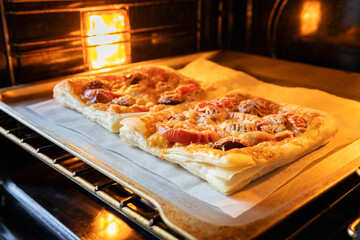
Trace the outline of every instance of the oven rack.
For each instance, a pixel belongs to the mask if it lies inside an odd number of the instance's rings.
[[[145,199],[139,196],[120,184],[109,178],[94,168],[90,166],[77,157],[69,153],[9,115],[0,110],[0,133],[51,167],[99,198],[118,212],[153,233],[159,238],[172,240],[185,238],[175,232],[166,225],[161,218],[158,209]]]

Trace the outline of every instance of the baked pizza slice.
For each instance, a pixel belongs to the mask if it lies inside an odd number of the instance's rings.
[[[120,130],[120,135],[123,141],[161,158],[180,165],[192,173],[204,179],[217,190],[225,194],[229,194],[237,191],[253,180],[279,167],[289,163],[326,143],[337,130],[337,124],[334,118],[320,111],[295,105],[274,102],[237,91],[213,100],[200,102],[186,111],[174,109],[156,113],[150,113],[139,118],[127,118],[122,121],[123,126]]]
[[[55,86],[53,96],[56,101],[83,114],[90,119],[98,123],[111,132],[119,132],[120,120],[126,117],[142,114],[145,112],[156,112],[173,106],[186,104],[206,97],[206,92],[199,82],[193,79],[183,76],[175,70],[166,66],[150,65],[144,65],[137,67],[131,68],[121,72],[110,74],[102,74],[98,75],[65,79]]]

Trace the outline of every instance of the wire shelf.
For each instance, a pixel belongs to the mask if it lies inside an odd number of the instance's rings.
[[[48,140],[10,116],[5,113],[0,111],[0,133],[48,165],[73,181],[96,196],[122,214],[142,227],[150,231],[162,239],[185,239],[169,228],[162,220],[157,208],[153,206],[150,202],[134,193],[120,184],[109,178],[84,162],[79,158],[74,156]]]

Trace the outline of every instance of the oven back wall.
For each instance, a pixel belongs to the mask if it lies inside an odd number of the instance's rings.
[[[82,12],[93,11],[104,8],[124,8],[128,10],[130,29],[125,32],[132,37],[126,39],[131,47],[131,62],[135,62],[164,57],[187,54],[202,50],[209,50],[217,48],[216,37],[209,41],[204,40],[203,36],[215,36],[218,29],[215,21],[207,21],[204,17],[214,18],[201,12],[205,9],[213,8],[217,11],[218,1],[186,0],[180,0],[170,1],[166,0],[150,1],[142,0],[134,1],[114,0],[92,1],[61,1],[3,0],[11,52],[11,60],[14,76],[14,84],[20,84],[87,71],[88,67],[84,58],[84,34],[81,30],[81,23]],[[6,68],[5,55],[0,56],[1,71]]]
[[[245,0],[241,1],[229,0],[227,7],[227,16],[229,16],[228,30],[224,37],[226,48],[258,55],[321,66],[354,72],[360,72],[360,0],[352,0],[337,1],[329,0],[271,0],[267,1],[257,0]]]

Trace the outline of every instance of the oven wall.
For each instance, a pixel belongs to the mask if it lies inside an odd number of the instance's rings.
[[[267,1],[255,0],[237,1],[229,1],[228,15],[230,19],[226,36],[226,48],[254,54],[332,68],[355,72],[360,72],[360,1],[356,0],[345,0],[341,1],[325,0],[271,0]]]
[[[4,28],[3,24],[1,24],[0,25],[0,32],[1,30],[0,39],[0,88],[3,87],[11,85],[11,82],[9,74],[8,66],[5,48],[5,41]],[[0,12],[1,20],[4,15],[2,15],[1,8],[0,9]],[[0,8],[2,5],[0,3]],[[0,23],[2,23],[2,21],[0,21]]]
[[[84,61],[83,40],[80,24],[81,11],[97,7],[119,5],[129,7],[130,26],[131,62],[135,62],[164,57],[182,55],[195,52],[219,49],[231,50],[338,69],[360,73],[360,1],[356,0],[333,1],[329,0],[270,0],[266,1],[256,0],[133,0],[101,0],[97,1],[71,0],[64,1],[56,0],[41,1],[27,0],[16,1],[12,0],[0,0],[3,4],[10,43],[10,68],[6,61],[3,28],[0,40],[0,65],[1,77],[0,86],[25,83],[88,71],[88,67]]]
[[[89,71],[84,59],[83,44],[84,36],[81,32],[81,12],[104,7],[114,7],[118,6],[127,8],[131,27],[129,32],[132,37],[128,40],[131,45],[131,62],[135,62],[164,57],[189,54],[199,51],[213,50],[219,48],[218,32],[222,30],[218,27],[219,0],[212,1],[196,0],[112,0],[90,1],[79,0],[59,1],[55,0],[43,1],[24,0],[20,1],[0,0],[3,2],[10,43],[11,55],[11,64],[13,68],[14,84],[25,83],[87,71]],[[6,68],[5,55],[1,55],[1,71]],[[9,84],[9,80],[1,80],[3,85]],[[5,49],[3,43],[0,48]]]

